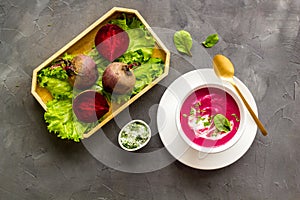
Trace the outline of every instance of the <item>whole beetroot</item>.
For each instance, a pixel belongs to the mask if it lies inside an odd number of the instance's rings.
[[[129,67],[129,66],[123,63],[119,62],[113,62],[108,65],[105,70],[102,76],[102,82],[104,90],[111,93],[118,94],[125,94],[131,92],[134,87],[136,80],[134,73],[132,71]]]
[[[69,76],[69,80],[71,84],[72,85],[76,88],[82,90],[87,89],[94,85],[97,80],[99,75],[98,72],[96,64],[92,58],[88,56],[81,54],[80,54],[73,58],[72,63],[72,69],[73,73]]]

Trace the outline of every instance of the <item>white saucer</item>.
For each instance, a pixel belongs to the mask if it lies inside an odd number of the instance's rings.
[[[181,101],[183,93],[182,91],[189,91],[198,86],[204,83],[213,84],[223,84],[229,87],[233,87],[226,82],[221,81],[214,73],[213,69],[199,69],[186,73],[175,80],[167,89],[161,98],[157,113],[157,124],[160,137],[164,145],[171,155],[177,159],[177,160],[186,165],[198,169],[209,170],[218,169],[229,165],[235,162],[245,154],[252,144],[257,132],[257,127],[254,121],[248,112],[246,110],[245,119],[245,123],[247,126],[244,130],[239,140],[232,146],[228,149],[217,153],[201,153],[192,148],[183,140],[178,131],[175,117],[177,108]],[[257,114],[257,107],[254,99],[251,93],[245,85],[238,79],[234,76],[234,80],[255,113]]]

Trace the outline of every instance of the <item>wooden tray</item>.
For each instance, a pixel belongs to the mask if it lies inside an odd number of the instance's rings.
[[[37,100],[44,109],[47,110],[46,103],[53,98],[52,97],[48,90],[44,88],[39,87],[37,80],[37,75],[40,70],[48,66],[52,61],[61,56],[65,53],[72,54],[78,54],[90,51],[94,45],[94,39],[96,34],[101,27],[106,24],[111,20],[120,17],[124,13],[130,16],[136,17],[144,24],[147,29],[152,35],[156,41],[152,57],[157,57],[162,59],[165,63],[164,69],[164,73],[147,86],[141,91],[124,104],[117,105],[117,104],[112,105],[113,109],[112,109],[104,116],[102,121],[98,125],[88,132],[83,135],[84,139],[89,137],[123,110],[127,107],[151,88],[165,77],[167,76],[169,70],[170,58],[170,52],[161,41],[137,10],[130,9],[117,7],[114,7],[99,19],[91,25],[67,44],[55,53],[40,65],[33,70],[32,86],[31,91],[32,94]]]

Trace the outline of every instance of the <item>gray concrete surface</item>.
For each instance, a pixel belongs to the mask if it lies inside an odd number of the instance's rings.
[[[126,0],[118,1],[96,0],[81,1],[75,0],[0,0],[0,130],[0,200],[39,199],[71,200],[90,199],[96,200],[117,199],[179,199],[195,200],[222,199],[286,199],[293,200],[300,199],[300,37],[300,0],[214,0],[210,1],[184,0],[179,1],[167,0]],[[86,149],[83,144],[58,139],[54,134],[48,132],[43,119],[43,110],[30,93],[32,70],[106,12],[114,6],[137,8],[151,26],[173,30],[185,29],[191,33],[195,41],[201,42],[209,34],[217,32],[220,36],[220,42],[213,48],[205,50],[199,44],[193,47],[194,56],[199,51],[202,56],[195,56],[191,59],[172,51],[171,68],[178,72],[183,73],[192,70],[190,63],[200,68],[208,67],[209,59],[207,55],[213,56],[217,53],[221,53],[229,57],[236,66],[236,74],[248,87],[255,98],[259,111],[259,115],[269,132],[269,137],[264,137],[258,132],[253,144],[246,154],[234,164],[220,170],[206,171],[193,169],[175,161],[166,167],[153,172],[138,174],[120,172],[96,160]],[[157,86],[130,107],[132,117],[150,119],[141,111],[145,106],[159,101],[165,88]],[[113,121],[104,127],[104,131],[113,143],[116,143],[116,135],[119,129]],[[158,136],[146,147],[148,151],[164,148]],[[165,85],[170,84],[179,74],[172,74],[163,81]],[[166,38],[162,40],[169,48],[173,48],[172,39]]]

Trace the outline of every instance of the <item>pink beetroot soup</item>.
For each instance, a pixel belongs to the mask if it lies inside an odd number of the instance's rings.
[[[237,104],[231,95],[221,89],[213,87],[208,87],[204,88],[201,88],[195,91],[186,98],[182,105],[180,112],[180,121],[182,129],[187,138],[194,143],[200,146],[205,147],[218,147],[225,144],[232,139],[237,132],[240,122],[240,112]],[[214,118],[215,116],[220,114],[227,118],[230,125],[230,130],[226,131],[220,131],[216,126]]]

